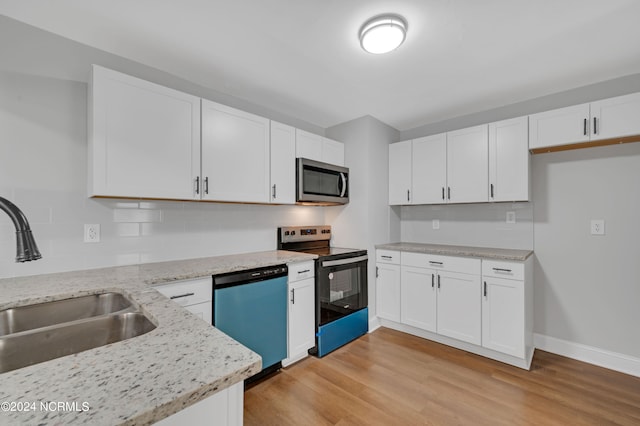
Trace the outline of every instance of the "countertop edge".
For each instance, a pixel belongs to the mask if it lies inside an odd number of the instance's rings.
[[[376,249],[390,250],[395,251],[442,255],[464,257],[472,257],[488,259],[523,262],[533,255],[534,251],[532,250],[495,248],[488,247],[466,246],[436,244],[395,242],[396,243],[387,243],[375,245]]]

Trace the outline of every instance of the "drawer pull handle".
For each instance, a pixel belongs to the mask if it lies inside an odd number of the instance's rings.
[[[195,295],[195,293],[191,292],[189,293],[182,294],[180,295],[170,296],[170,298],[171,300],[180,298],[187,297]]]
[[[511,269],[499,268],[492,268],[494,271],[499,272],[504,272],[511,273],[512,271]]]
[[[298,271],[298,274],[301,274],[310,272],[310,271],[309,269],[305,269],[307,270]]]
[[[381,255],[381,258],[388,259],[392,259],[393,257],[391,256]]]
[[[443,262],[433,261],[429,261],[429,264],[438,265],[443,265]]]

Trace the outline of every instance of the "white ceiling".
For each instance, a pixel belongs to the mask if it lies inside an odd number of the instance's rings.
[[[640,72],[640,1],[636,0],[329,0],[55,0],[0,0],[0,13],[51,32],[182,77],[193,82],[326,128],[365,115],[371,115],[399,130],[485,110],[605,80]],[[407,19],[409,28],[406,42],[395,52],[378,56],[362,52],[357,37],[358,28],[371,16],[386,12],[401,14]]]

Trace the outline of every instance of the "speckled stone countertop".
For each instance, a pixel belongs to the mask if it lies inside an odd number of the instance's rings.
[[[151,424],[254,374],[262,369],[259,356],[153,289],[152,285],[251,268],[297,262],[314,259],[315,255],[281,251],[264,252],[127,266],[14,278],[0,279],[0,309],[111,291],[121,292],[136,304],[158,327],[141,336],[0,374],[0,402],[36,403],[36,411],[0,411],[0,424],[107,425],[125,424],[134,425]],[[81,411],[40,411],[40,402],[57,402],[76,403]],[[88,404],[88,410],[82,411],[84,402]]]
[[[393,243],[376,245],[376,249],[380,249],[431,254],[468,257],[476,257],[490,259],[513,261],[524,261],[534,253],[530,250],[503,249],[480,247],[445,245],[414,243],[399,243]]]

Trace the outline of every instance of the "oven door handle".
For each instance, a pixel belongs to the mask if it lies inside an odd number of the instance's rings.
[[[329,267],[343,265],[347,264],[356,263],[367,260],[368,256],[367,255],[363,255],[363,256],[348,258],[336,260],[324,261],[321,263],[321,267]]]

